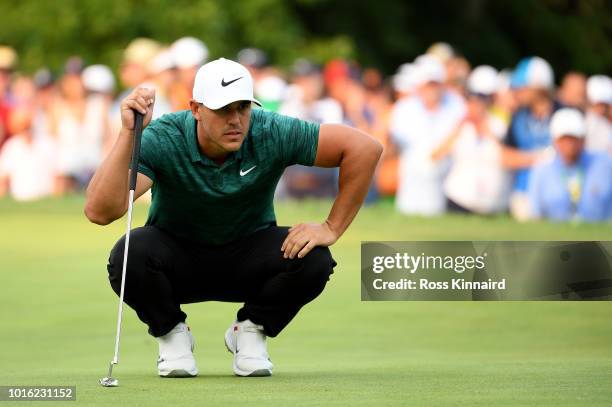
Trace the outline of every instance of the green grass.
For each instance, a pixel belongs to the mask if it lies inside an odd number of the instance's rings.
[[[364,209],[346,234],[331,250],[339,265],[323,295],[303,309],[290,326],[268,345],[276,369],[272,378],[236,378],[231,371],[231,358],[222,344],[222,334],[234,316],[237,304],[208,303],[183,306],[197,341],[196,352],[200,376],[193,379],[161,379],[156,376],[156,344],[129,307],[124,315],[120,363],[115,369],[121,387],[104,389],[96,381],[106,373],[114,345],[117,299],[107,283],[105,265],[109,249],[125,228],[124,218],[105,228],[88,223],[82,215],[82,197],[23,204],[0,199],[0,268],[3,288],[0,300],[0,385],[77,385],[77,401],[52,405],[104,406],[241,405],[295,405],[540,406],[609,406],[612,399],[612,307],[607,302],[502,302],[498,303],[442,302],[360,302],[359,242],[365,240],[612,240],[610,225],[558,225],[546,223],[517,224],[505,217],[486,219],[452,216],[435,219],[406,218],[395,213],[388,202]],[[323,220],[329,207],[327,202],[285,203],[276,208],[280,224]],[[136,205],[134,226],[144,224],[146,205]]]

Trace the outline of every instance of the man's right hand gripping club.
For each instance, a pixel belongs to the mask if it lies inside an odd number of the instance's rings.
[[[128,192],[129,168],[134,132],[135,119],[134,110],[144,114],[143,128],[147,126],[152,118],[153,107],[155,102],[155,90],[140,87],[135,89],[120,104],[122,127],[113,148],[95,173],[87,189],[86,196],[85,215],[91,222],[102,225],[106,225],[121,217],[126,213],[128,206]],[[134,196],[135,200],[152,187],[152,180],[139,172]]]

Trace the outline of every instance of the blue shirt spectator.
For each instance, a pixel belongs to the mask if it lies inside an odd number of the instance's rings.
[[[558,155],[551,162],[535,167],[529,186],[529,196],[534,217],[539,218],[546,218],[556,221],[567,221],[575,218],[590,222],[612,220],[612,160],[607,155],[583,152],[575,165],[569,166]]]
[[[533,114],[530,108],[525,107],[518,110],[513,116],[505,142],[508,145],[522,151],[533,151],[543,149],[551,145],[551,136],[549,130],[550,116],[542,117],[538,117]],[[517,169],[514,184],[514,191],[526,192],[528,187],[529,180],[530,168]],[[553,112],[560,106],[553,102]]]

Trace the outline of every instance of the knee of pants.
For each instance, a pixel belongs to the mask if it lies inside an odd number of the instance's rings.
[[[309,287],[312,295],[316,296],[323,290],[331,274],[333,274],[333,269],[337,264],[333,258],[328,247],[315,247],[301,260],[303,263],[303,275],[304,283],[303,287]]]
[[[146,271],[147,265],[151,260],[151,256],[152,252],[158,252],[157,245],[151,245],[154,240],[149,237],[149,232],[146,227],[135,229],[131,231],[128,251],[128,259],[126,271],[126,285],[130,285],[137,284],[140,279],[143,278]],[[115,245],[111,251],[108,261],[107,268],[111,285],[115,292],[119,294],[122,276],[124,256],[125,238],[125,234]]]

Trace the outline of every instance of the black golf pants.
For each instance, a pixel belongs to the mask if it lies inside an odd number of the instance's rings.
[[[177,323],[186,321],[186,315],[180,308],[181,304],[209,301],[219,301],[244,303],[237,313],[237,321],[249,319],[254,323],[263,325],[265,334],[275,338],[303,306],[318,296],[323,290],[336,264],[327,247],[316,247],[303,258],[285,259],[280,249],[289,228],[273,226],[223,245],[200,245],[177,238],[153,226],[145,226],[131,230],[126,275],[124,300],[148,326],[150,334],[157,337],[167,334]],[[125,237],[124,235],[111,251],[107,267],[112,288],[119,295],[120,291]]]

